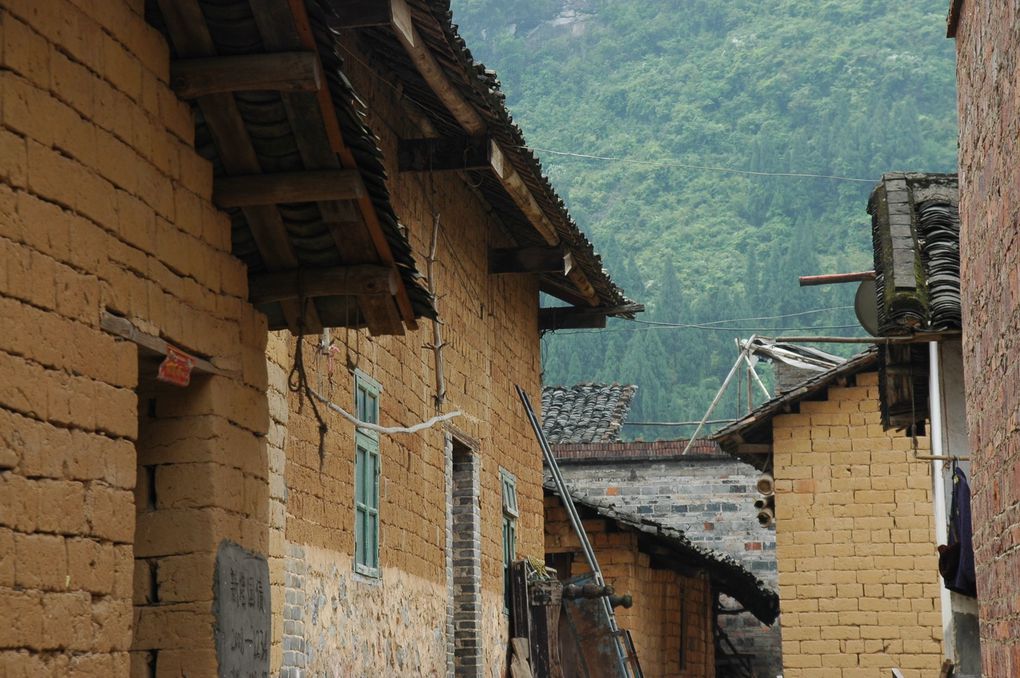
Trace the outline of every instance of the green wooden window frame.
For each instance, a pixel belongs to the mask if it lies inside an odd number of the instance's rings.
[[[504,597],[504,611],[508,613],[511,603],[511,567],[516,556],[516,522],[519,515],[515,477],[506,470],[501,468],[500,473],[502,504],[502,530]]]
[[[380,577],[379,560],[379,501],[380,471],[379,432],[356,427],[355,435],[356,447],[354,482],[355,518],[355,551],[354,568],[357,573],[372,577]],[[355,371],[355,412],[358,419],[368,423],[379,424],[379,398],[382,388],[377,382],[359,371]]]

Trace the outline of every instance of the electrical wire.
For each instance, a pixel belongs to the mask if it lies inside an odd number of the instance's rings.
[[[864,178],[801,172],[773,172],[746,170],[727,167],[686,163],[670,159],[660,160],[645,160],[614,156],[605,156],[556,150],[532,146],[520,146],[531,151],[566,157],[614,162],[653,167],[665,167],[729,173],[754,176],[800,178],[815,178],[864,183],[872,184],[877,183],[877,179]]]
[[[843,310],[854,308],[851,304],[842,306],[814,309],[799,312],[769,316],[736,318],[696,323],[699,326],[707,326],[716,325],[733,322],[740,322],[762,320],[769,320],[796,317],[817,313],[821,313],[830,311]],[[641,320],[637,321],[645,324],[662,325],[667,326],[680,325],[680,323],[672,323],[653,321]]]
[[[601,329],[583,329],[564,331],[556,331],[555,334],[559,336],[596,333],[600,334],[631,331],[647,331],[659,329],[685,329],[711,331],[763,333],[778,332],[808,332],[818,330],[851,329],[859,329],[860,326],[856,324],[829,326],[790,328],[733,327],[708,326],[693,324],[667,324],[663,325],[652,325],[643,327],[625,326]],[[646,323],[650,321],[632,320],[633,323]]]

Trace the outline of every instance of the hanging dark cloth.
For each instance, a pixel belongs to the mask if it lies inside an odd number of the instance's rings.
[[[972,597],[977,597],[972,535],[970,489],[964,472],[953,463],[953,487],[948,529],[948,545],[939,545],[939,570],[943,577],[945,586],[949,590]]]

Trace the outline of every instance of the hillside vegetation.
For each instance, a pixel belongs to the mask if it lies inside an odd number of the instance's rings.
[[[476,57],[498,72],[511,110],[577,220],[592,238],[613,278],[648,309],[641,321],[708,325],[682,329],[612,320],[606,330],[558,332],[544,339],[546,384],[596,380],[639,384],[632,421],[699,419],[736,356],[734,338],[752,334],[781,335],[784,328],[819,334],[860,334],[851,307],[855,285],[798,288],[797,275],[871,269],[867,196],[882,172],[896,170],[953,171],[957,160],[953,44],[945,38],[945,3],[928,0],[596,0],[454,0],[454,16]],[[682,437],[684,429],[627,428],[630,437]],[[757,172],[827,175],[835,178],[743,174],[705,167]],[[730,396],[716,415],[733,417],[741,406]],[[553,154],[550,150],[618,159],[612,160]],[[734,318],[758,319],[718,324]]]

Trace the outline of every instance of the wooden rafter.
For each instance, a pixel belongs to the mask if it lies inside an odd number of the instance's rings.
[[[398,170],[403,171],[487,170],[491,169],[493,142],[487,135],[476,136],[450,137],[415,139],[401,139],[398,143]]]
[[[317,91],[322,84],[321,68],[315,54],[308,52],[282,52],[277,53],[184,59],[178,59],[171,64],[170,86],[178,96],[184,99],[191,99],[208,94],[243,91]]]
[[[568,253],[565,258],[565,271],[568,278],[576,287],[591,306],[597,306],[599,303],[599,298],[597,293],[580,267],[576,265],[572,254]]]
[[[309,171],[224,177],[216,178],[212,200],[220,207],[245,207],[253,205],[269,205],[291,203],[357,199],[366,193],[359,173],[355,170],[307,170]]]
[[[558,247],[526,247],[524,248],[505,248],[489,250],[489,274],[524,273],[562,273],[566,270],[565,255]]]

